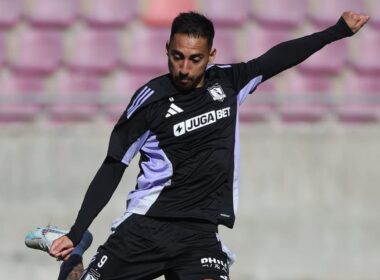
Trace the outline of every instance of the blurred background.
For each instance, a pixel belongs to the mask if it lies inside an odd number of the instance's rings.
[[[0,257],[1,279],[29,279],[48,280],[55,279],[60,265],[44,253],[25,248],[24,235],[35,227],[50,224],[69,229],[74,220],[87,187],[105,156],[110,132],[135,90],[144,82],[167,71],[165,48],[172,19],[181,11],[198,10],[213,19],[216,29],[217,63],[241,62],[256,57],[277,43],[319,31],[335,23],[344,10],[353,10],[371,15],[371,21],[355,36],[329,45],[303,63],[262,84],[241,108],[241,202],[235,229],[221,229],[222,240],[237,254],[237,262],[231,267],[231,278],[237,280],[378,280],[380,275],[379,172],[380,156],[380,0],[185,0],[0,0],[0,158],[1,162],[0,209]],[[86,263],[108,236],[110,223],[124,212],[126,193],[133,189],[138,170],[136,160],[126,173],[111,201],[90,227],[95,236],[93,245],[85,254]]]

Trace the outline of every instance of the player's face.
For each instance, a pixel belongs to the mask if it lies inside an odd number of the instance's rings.
[[[166,45],[169,70],[175,85],[178,89],[187,91],[204,85],[205,79],[205,72],[208,64],[213,62],[216,54],[216,50],[210,48],[205,37],[195,37],[189,36],[186,34],[178,33],[173,36],[172,40]]]

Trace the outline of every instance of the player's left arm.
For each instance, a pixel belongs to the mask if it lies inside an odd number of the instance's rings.
[[[333,42],[353,35],[357,32],[368,22],[369,18],[368,16],[359,14],[351,11],[344,12],[336,24],[322,31],[314,33],[310,35],[278,44],[259,57],[247,63],[257,65],[259,69],[258,71],[262,76],[262,82],[285,70],[294,66],[304,61],[313,54],[321,49],[326,45]]]

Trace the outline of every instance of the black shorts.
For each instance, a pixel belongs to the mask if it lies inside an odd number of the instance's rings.
[[[229,280],[229,261],[216,232],[196,229],[187,227],[172,221],[160,220],[140,215],[133,214],[117,227],[114,233],[112,233],[104,245],[100,246],[96,254],[81,278],[83,280],[143,280],[154,279],[165,274],[165,279],[172,280],[178,279],[183,280],[214,279]]]

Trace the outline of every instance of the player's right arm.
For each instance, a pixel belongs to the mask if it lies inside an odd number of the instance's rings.
[[[136,155],[143,144],[144,140],[142,136],[146,134],[147,130],[147,123],[146,121],[148,109],[145,108],[138,111],[132,116],[124,114],[114,128],[110,138],[107,156],[89,186],[85,195],[76,219],[68,234],[57,239],[53,243],[50,250],[50,254],[55,257],[62,259],[66,258],[80,241],[84,233],[98,214],[105,206],[108,203],[121,180],[125,170],[131,159]]]
[[[83,234],[95,218],[108,202],[112,196],[120,181],[126,168],[126,165],[120,161],[116,160],[109,156],[107,156],[90,184],[83,201],[75,222],[68,234],[61,237],[54,241],[50,250],[50,254],[55,257],[61,259],[65,259],[80,241]]]

